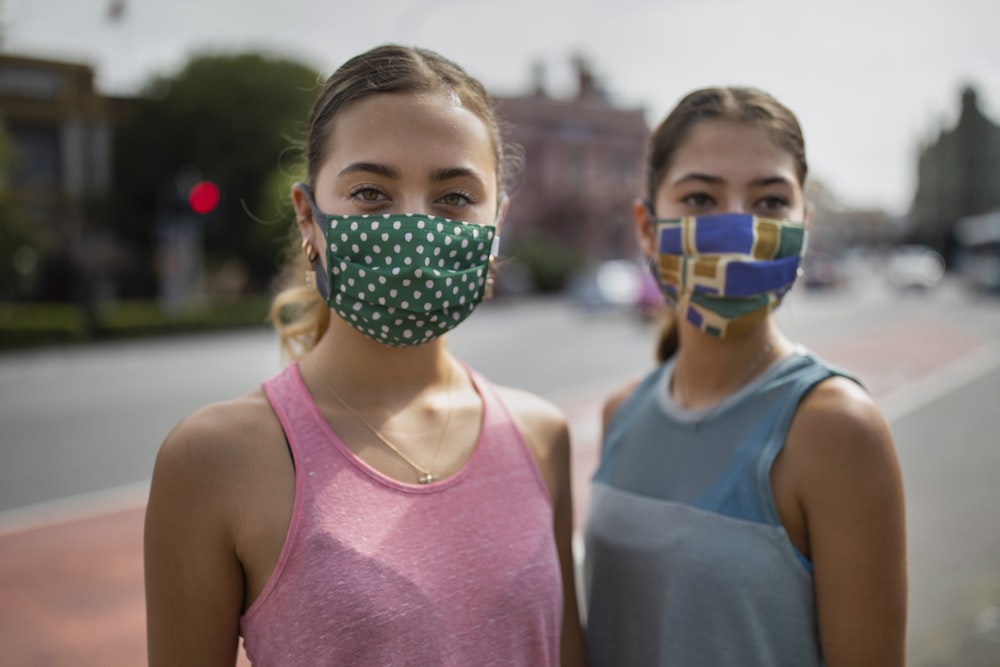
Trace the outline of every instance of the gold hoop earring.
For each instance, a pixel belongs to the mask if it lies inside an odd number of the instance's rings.
[[[309,239],[303,239],[302,244],[302,250],[307,260],[307,269],[305,272],[305,285],[316,288],[316,274],[314,268],[314,263],[318,257],[318,253],[312,245]]]

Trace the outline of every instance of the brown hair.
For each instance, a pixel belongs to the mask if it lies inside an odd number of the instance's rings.
[[[725,120],[754,124],[768,130],[775,144],[790,153],[795,160],[796,172],[800,185],[804,185],[808,172],[804,136],[795,114],[769,94],[757,89],[744,87],[701,88],[687,94],[655,129],[650,139],[647,186],[647,196],[651,206],[656,198],[656,192],[672,163],[677,150],[687,139],[693,127],[700,122],[707,120]],[[670,313],[662,326],[656,350],[656,358],[662,362],[675,353],[679,342],[675,323]]]
[[[331,149],[330,140],[333,124],[338,113],[352,103],[376,94],[395,93],[415,93],[444,91],[454,94],[466,108],[478,116],[489,130],[497,162],[497,188],[502,189],[518,161],[517,155],[506,152],[492,102],[483,84],[453,62],[428,49],[387,44],[350,58],[327,79],[312,107],[304,150],[306,176],[310,185],[314,184],[318,172]],[[310,349],[327,329],[330,315],[324,299],[315,288],[300,284],[281,291],[272,303],[270,317],[280,335],[282,349],[286,357],[297,358]],[[286,273],[298,281],[308,268],[300,248],[298,235],[294,228],[288,253],[292,267]]]

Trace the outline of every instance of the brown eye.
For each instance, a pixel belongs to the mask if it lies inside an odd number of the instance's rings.
[[[439,202],[444,205],[450,207],[459,207],[473,204],[474,203],[468,194],[461,192],[453,192],[445,195],[439,199]]]

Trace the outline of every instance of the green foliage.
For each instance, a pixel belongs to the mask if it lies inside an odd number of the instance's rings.
[[[247,327],[262,327],[267,325],[270,303],[267,294],[236,299],[221,300],[178,312],[166,312],[158,302],[141,300],[117,302],[98,310],[94,322],[88,322],[87,314],[78,305],[54,303],[20,303],[0,302],[0,350],[7,350],[99,340],[119,339],[189,332],[198,332]]]
[[[515,242],[512,253],[515,258],[528,269],[534,277],[536,289],[541,292],[559,292],[565,287],[570,276],[583,265],[584,259],[580,253],[563,242],[547,235],[535,234],[529,236],[519,237]]]
[[[187,215],[186,190],[198,178],[217,182],[222,200],[217,210],[201,218],[209,264],[219,264],[231,257],[244,261],[254,285],[261,289],[274,273],[276,261],[285,245],[288,221],[268,211],[273,196],[268,192],[275,172],[293,171],[300,158],[296,146],[305,134],[308,112],[319,86],[320,74],[300,63],[253,53],[226,55],[197,55],[177,74],[150,82],[143,97],[127,105],[116,134],[116,192],[112,213],[116,233],[149,252],[154,246],[157,220],[167,215]]]

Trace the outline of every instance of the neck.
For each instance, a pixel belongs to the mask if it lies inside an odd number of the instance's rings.
[[[408,402],[420,393],[447,384],[449,369],[453,361],[446,349],[444,338],[438,338],[422,345],[406,348],[394,348],[375,342],[359,333],[336,316],[332,314],[329,327],[308,355],[304,367],[311,367],[315,372],[323,374],[323,381],[349,394],[355,407],[370,405],[390,405]]]
[[[737,338],[718,338],[702,332],[686,322],[679,322],[679,343],[670,394],[678,404],[686,408],[702,408],[716,403],[744,386],[776,359],[791,351],[791,343],[784,338],[768,317],[759,326]]]

